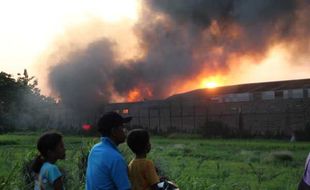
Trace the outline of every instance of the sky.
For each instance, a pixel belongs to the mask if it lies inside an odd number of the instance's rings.
[[[172,0],[168,2],[163,0],[52,0],[12,0],[8,1],[0,0],[0,70],[15,76],[26,68],[29,74],[39,79],[39,87],[43,94],[63,99],[79,92],[85,91],[89,94],[94,94],[88,99],[101,98],[111,101],[135,101],[147,98],[162,98],[178,93],[200,88],[256,82],[310,78],[310,44],[309,37],[310,32],[308,7],[310,7],[307,1],[284,0],[280,3],[275,0],[250,1],[234,0],[230,1],[222,0],[216,2],[211,0],[200,1]],[[83,85],[90,87],[81,89],[79,81],[84,81]],[[62,84],[70,84],[71,89]]]
[[[137,19],[139,6],[137,0],[112,0],[114,1],[106,0],[26,0],[28,1],[16,0],[4,1],[0,0],[0,21],[1,25],[0,36],[0,70],[15,76],[18,73],[23,73],[23,69],[27,69],[30,75],[34,75],[44,81],[45,79],[40,77],[44,63],[40,62],[45,55],[47,50],[51,47],[56,40],[66,33],[70,28],[94,21],[96,19],[106,23],[107,26],[115,29],[119,23],[126,23],[127,27],[122,30],[129,30]]]

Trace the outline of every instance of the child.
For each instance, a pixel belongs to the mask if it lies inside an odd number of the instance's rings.
[[[157,183],[159,183],[159,176],[157,175],[155,167],[152,161],[146,158],[147,154],[151,149],[150,139],[149,135],[147,131],[143,129],[135,129],[130,131],[127,138],[127,143],[129,147],[135,155],[135,158],[130,162],[128,167],[129,171],[129,177],[132,184],[132,190],[157,190]]]
[[[37,148],[40,154],[36,158],[32,166],[33,171],[36,173],[37,179],[35,185],[35,190],[61,190],[64,188],[63,181],[63,176],[58,168],[55,164],[58,159],[65,159],[65,151],[62,134],[55,132],[47,132],[41,136],[38,140],[37,144]]]

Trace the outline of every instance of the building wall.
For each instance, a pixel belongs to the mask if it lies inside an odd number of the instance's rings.
[[[192,133],[198,132],[200,128],[204,127],[207,121],[219,121],[223,123],[233,130],[237,131],[241,129],[249,131],[256,134],[277,133],[291,134],[293,130],[303,129],[310,121],[310,101],[308,89],[291,89],[293,90],[273,91],[268,91],[257,93],[245,93],[222,95],[216,97],[206,98],[206,100],[195,98],[183,99],[185,98],[178,98],[170,100],[156,101],[149,101],[133,103],[110,104],[105,106],[104,111],[118,111],[120,114],[134,116],[131,125],[143,127],[153,131],[162,132],[166,132],[170,131]]]

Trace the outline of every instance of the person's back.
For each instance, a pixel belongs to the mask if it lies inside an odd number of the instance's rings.
[[[101,142],[95,145],[90,152],[88,159],[87,169],[86,176],[87,179],[86,184],[86,189],[120,189],[125,185],[129,182],[123,177],[122,173],[118,172],[121,168],[126,168],[126,163],[122,156],[118,151],[116,147],[110,139],[105,137],[101,138]],[[116,184],[124,184],[119,187],[116,187]],[[123,174],[127,176],[127,173]]]
[[[125,141],[126,137],[123,128],[123,123],[126,123],[130,121],[131,117],[124,118],[118,114],[114,112],[109,112],[101,117],[98,123],[98,130],[101,134],[101,142],[97,144],[92,148],[88,157],[87,169],[86,174],[86,190],[130,190],[131,186],[128,175],[128,170],[127,165],[123,157],[119,151],[117,146]]]
[[[37,144],[37,148],[40,154],[37,156],[32,164],[32,169],[35,174],[35,183],[34,190],[38,190],[42,189],[47,190],[59,190],[64,189],[63,179],[63,175],[55,163],[59,160],[65,159],[65,149],[63,141],[63,138],[61,134],[56,132],[47,132],[42,135],[38,140]]]
[[[54,186],[53,183],[60,177],[62,177],[62,174],[56,165],[48,162],[46,162],[43,164],[38,177],[39,179],[39,185],[41,189],[48,190],[54,190]]]
[[[150,139],[149,135],[147,131],[143,129],[134,129],[128,134],[127,143],[129,147],[135,155],[135,157],[130,163],[128,167],[129,171],[129,177],[132,184],[132,190],[153,190],[157,189],[157,183],[159,183],[159,177],[156,171],[155,166],[152,161],[146,158],[151,148]]]
[[[131,181],[132,185],[132,190],[148,190],[152,189],[152,185],[153,186],[159,182],[159,178],[156,172],[155,167],[153,161],[145,158],[138,159],[136,158],[129,163],[129,177]]]

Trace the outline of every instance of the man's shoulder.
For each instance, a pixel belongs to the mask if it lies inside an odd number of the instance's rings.
[[[107,145],[102,143],[97,143],[99,144],[94,145],[92,149],[91,150],[91,154],[96,154],[94,155],[101,154],[108,154],[109,156],[118,157],[122,157],[122,156],[119,151]]]

